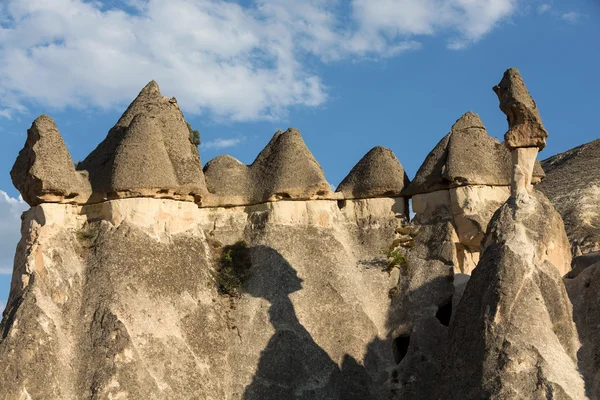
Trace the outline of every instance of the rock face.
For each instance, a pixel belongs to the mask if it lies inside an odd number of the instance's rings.
[[[451,130],[436,146],[426,158],[409,186],[403,191],[403,195],[409,196],[441,190],[446,190],[453,187],[469,185],[509,186],[511,181],[512,165],[510,153],[500,142],[488,135],[484,126],[477,114],[469,112],[456,121]],[[544,174],[540,166],[536,163],[534,173],[534,183],[538,182],[543,178]]]
[[[567,239],[559,216],[547,199],[541,194],[525,194],[510,198],[496,213],[490,225],[483,249],[482,257],[467,286],[450,325],[448,354],[444,367],[444,380],[438,399],[484,398],[491,399],[526,398],[531,399],[584,399],[584,385],[577,369],[577,352],[579,345],[571,311],[571,305],[558,271],[565,268],[563,263],[568,262],[568,255],[556,251]]]
[[[175,99],[170,99],[161,95],[157,84],[152,80],[138,95],[108,134],[107,138],[83,161],[78,165],[78,169],[88,171],[94,194],[94,201],[116,198],[133,197],[151,197],[179,199],[201,203],[206,193],[206,189],[197,147],[191,143],[188,127]]]
[[[600,251],[600,139],[593,141],[547,159],[542,162],[543,167],[547,174],[547,179],[538,187],[550,200],[562,216],[572,249],[573,255],[583,254],[593,251]]]
[[[85,202],[91,194],[91,189],[86,174],[76,172],[74,164],[55,123],[50,117],[43,115],[35,120],[27,133],[27,139],[24,147],[20,152],[11,171],[11,177],[14,185],[21,193],[24,200],[31,205],[35,205],[45,202]]]
[[[252,164],[248,166],[229,156],[220,156],[208,162],[204,168],[204,173],[209,191],[212,195],[214,204],[223,205],[242,205],[255,204],[283,199],[294,200],[306,200],[327,197],[331,191],[320,166],[306,146],[299,131],[293,127],[284,132],[278,131],[267,145],[260,153]]]
[[[529,93],[517,68],[511,68],[506,71],[500,83],[493,88],[499,99],[502,112],[506,114],[509,126],[509,129],[504,136],[507,147],[512,150],[521,147],[536,147],[541,151],[546,145],[546,139],[548,134],[544,127],[538,110],[535,102]]]
[[[0,399],[143,398],[268,399],[384,399],[382,380],[394,362],[386,325],[388,293],[398,276],[385,273],[385,260],[379,251],[393,240],[395,227],[404,219],[402,198],[348,200],[341,210],[336,201],[282,201],[252,206],[221,208],[199,208],[193,203],[162,199],[118,199],[91,205],[41,204],[25,213],[22,239],[18,248],[9,302],[1,325],[0,354],[4,370],[0,377]],[[246,240],[251,261],[238,297],[218,293],[220,255],[239,240]]]
[[[380,146],[377,146],[369,151],[356,165],[342,181],[335,192],[341,192],[346,199],[355,198],[392,197],[398,197],[403,189],[408,186],[409,180],[402,166],[394,154],[391,150]]]
[[[590,399],[600,399],[600,348],[598,337],[600,333],[600,253],[595,253],[595,258],[597,262],[586,265],[582,265],[578,275],[573,279],[564,279],[566,288],[573,306],[573,314],[581,342],[581,348],[578,353],[579,366],[586,383],[586,393]],[[591,257],[582,256],[589,262]],[[574,269],[578,268],[574,264]]]

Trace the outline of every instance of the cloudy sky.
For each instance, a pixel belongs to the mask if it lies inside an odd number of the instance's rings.
[[[214,0],[0,0],[0,231],[0,309],[7,298],[14,249],[19,236],[20,213],[27,208],[12,185],[8,174],[33,119],[43,113],[53,116],[75,160],[81,160],[99,143],[130,101],[149,80],[157,80],[164,95],[175,96],[190,123],[200,130],[203,143],[200,147],[203,162],[225,152],[249,164],[278,128],[298,127],[333,185],[338,184],[354,164],[374,145],[385,145],[393,150],[412,177],[424,158],[460,115],[469,110],[479,113],[491,135],[501,137],[507,127],[492,89],[507,67],[518,66],[537,103],[551,137],[541,159],[600,137],[597,125],[600,59],[600,3],[596,0],[249,0],[230,1]]]

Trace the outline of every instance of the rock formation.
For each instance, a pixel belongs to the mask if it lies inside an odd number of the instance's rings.
[[[83,161],[78,165],[78,169],[88,171],[96,200],[132,197],[147,197],[170,198],[199,202],[206,193],[206,189],[197,147],[191,142],[188,128],[176,100],[163,97],[156,82],[151,81],[138,95],[108,134],[107,138]]]
[[[600,139],[598,139],[547,159],[542,162],[543,167],[547,174],[546,180],[538,187],[551,201],[563,218],[574,256],[593,251],[600,251]]]
[[[391,150],[380,146],[377,146],[369,151],[356,165],[337,187],[336,192],[341,192],[345,198],[361,198],[386,197],[400,197],[400,192],[408,185],[409,180],[402,166],[394,154]]]
[[[519,72],[516,68],[510,68],[505,73],[500,83],[493,88],[499,99],[502,112],[506,114],[509,128],[504,137],[506,145],[510,149],[536,147],[541,150],[545,147],[548,134],[544,127],[536,104],[526,88],[522,78]]]
[[[33,122],[31,127],[27,132],[27,139],[24,147],[20,152],[11,171],[11,177],[14,185],[21,193],[24,200],[31,205],[35,205],[46,202],[86,202],[91,194],[91,189],[86,174],[77,172],[70,155],[58,130],[53,120],[46,115],[42,115]]]
[[[535,140],[528,142],[524,138],[539,139],[542,135],[533,131],[527,133],[522,126],[513,134],[522,141],[505,142],[511,151],[513,167],[510,199],[498,209],[489,225],[482,247],[482,257],[467,284],[450,326],[448,351],[444,366],[444,384],[440,386],[439,399],[483,398],[492,399],[524,398],[531,399],[585,399],[584,384],[577,367],[577,351],[580,345],[571,310],[571,304],[561,278],[562,274],[570,263],[570,254],[567,250],[568,242],[560,216],[546,197],[531,186],[531,179],[535,157],[541,142]],[[501,109],[507,114],[510,129],[522,122],[526,109],[533,115],[533,110],[523,108],[523,104],[533,106],[541,127],[539,115],[516,70],[508,70],[501,84],[495,88],[501,103]]]
[[[248,166],[228,155],[220,156],[208,162],[204,168],[204,173],[209,191],[213,196],[213,204],[224,205],[242,205],[255,204],[283,199],[294,200],[306,200],[326,197],[331,191],[320,166],[306,146],[299,131],[293,127],[284,132],[278,130],[267,145],[260,153],[252,164]]]
[[[504,145],[489,136],[477,114],[465,113],[427,157],[411,184],[393,151],[378,146],[367,153],[332,194],[322,170],[295,128],[277,132],[250,166],[228,156],[218,156],[201,169],[199,156],[176,100],[163,97],[154,81],[145,87],[98,147],[76,169],[55,125],[48,116],[36,119],[10,176],[31,207],[22,218],[22,237],[17,249],[10,294],[0,327],[0,399],[185,399],[278,400],[283,399],[380,400],[490,398],[567,399],[598,398],[600,377],[598,358],[598,255],[590,253],[574,259],[570,273],[571,253],[561,218],[548,199],[533,186],[545,176],[535,156],[547,137],[536,107],[516,70],[509,70],[495,90],[510,123]],[[548,163],[551,179],[542,186],[555,203],[568,196],[555,189],[556,182],[570,178],[583,163],[596,148],[592,146]],[[575,217],[569,235],[572,241],[584,237]],[[416,215],[409,222],[407,202],[410,197]],[[593,249],[586,235],[578,249]],[[594,180],[576,180],[582,191]]]

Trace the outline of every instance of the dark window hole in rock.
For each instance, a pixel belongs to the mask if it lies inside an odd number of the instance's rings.
[[[445,326],[449,326],[450,321],[452,313],[452,296],[450,299],[445,302],[442,306],[438,307],[438,310],[436,314],[436,317],[441,324]]]
[[[407,354],[409,348],[410,342],[410,336],[400,336],[393,340],[393,347],[394,359],[396,364],[400,364]]]
[[[346,200],[338,200],[337,203],[339,209],[343,209],[346,205]]]

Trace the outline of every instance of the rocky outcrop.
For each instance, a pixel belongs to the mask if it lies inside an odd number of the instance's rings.
[[[24,148],[20,151],[16,161],[11,171],[11,177],[14,185],[20,192],[24,200],[30,205],[35,205],[46,202],[65,202],[69,203],[86,202],[91,194],[91,188],[86,174],[77,172],[73,162],[60,133],[53,120],[46,115],[42,115],[33,122],[31,127],[27,132],[27,138]]]
[[[579,345],[571,311],[570,302],[561,279],[561,272],[569,258],[558,250],[567,243],[560,217],[546,198],[540,194],[519,193],[502,206],[495,215],[489,227],[481,258],[468,283],[450,326],[448,356],[444,365],[445,371],[440,399],[486,398],[491,399],[523,398],[532,399],[584,399],[584,385],[577,369],[577,350]]]
[[[394,197],[399,197],[402,190],[408,186],[409,180],[402,166],[394,154],[391,150],[380,146],[377,146],[369,151],[353,168],[337,187],[336,192],[341,192],[346,199],[357,198]]]
[[[550,200],[562,216],[572,249],[573,255],[578,255],[593,251],[600,251],[600,139],[591,142],[554,156],[542,161],[543,167],[547,174],[547,179],[538,187]]]
[[[202,198],[207,194],[197,147],[190,141],[190,133],[176,100],[162,96],[156,83],[152,80],[138,95],[108,134],[105,140],[83,161],[78,166],[78,170],[88,172],[96,202],[108,199],[132,197],[146,197],[169,198],[191,201],[202,203]]]
[[[499,99],[500,103],[500,108],[507,117],[509,128],[504,137],[507,147],[512,150],[518,148],[536,147],[541,151],[546,145],[546,139],[548,134],[544,127],[536,104],[527,89],[519,72],[516,68],[511,68],[506,71],[500,83],[493,88]]]
[[[216,205],[249,205],[284,199],[289,200],[306,200],[327,197],[331,192],[330,187],[319,164],[307,148],[298,129],[291,128],[284,132],[278,130],[267,145],[260,153],[251,165],[245,165],[229,155],[220,156],[208,162],[203,169],[209,191],[212,195],[212,202]]]

